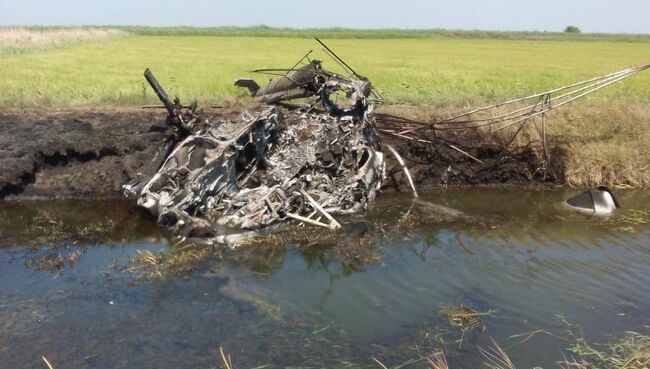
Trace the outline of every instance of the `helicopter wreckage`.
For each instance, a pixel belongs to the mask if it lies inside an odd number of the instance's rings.
[[[153,217],[162,228],[184,240],[199,240],[203,243],[236,245],[239,241],[281,224],[291,221],[332,229],[341,228],[336,216],[364,212],[386,179],[386,149],[393,155],[416,197],[416,189],[406,164],[395,149],[380,139],[383,134],[410,144],[446,147],[479,164],[485,163],[459,144],[439,137],[439,131],[473,129],[486,126],[498,130],[511,126],[522,127],[536,117],[541,118],[545,128],[546,112],[650,67],[646,65],[581,82],[547,92],[470,111],[441,121],[426,123],[389,115],[375,113],[375,104],[382,99],[368,79],[358,74],[320,40],[316,39],[337,64],[342,67],[346,76],[324,69],[321,61],[309,59],[309,52],[290,69],[268,69],[255,71],[280,75],[261,87],[252,79],[238,79],[235,86],[248,89],[254,101],[265,105],[256,111],[243,111],[238,119],[212,121],[202,118],[195,101],[188,106],[181,105],[178,99],[171,101],[150,70],[145,70],[145,77],[168,112],[167,123],[174,130],[153,166],[158,170],[123,186],[126,196],[137,198],[137,204]],[[290,105],[288,100],[311,99],[305,106]],[[511,105],[516,106],[504,113],[502,109]]]
[[[232,244],[242,238],[286,221],[293,220],[333,229],[341,227],[334,216],[362,212],[376,195],[385,177],[385,160],[374,124],[374,105],[369,99],[372,89],[370,82],[359,78],[345,78],[324,69],[319,60],[309,60],[304,66],[289,70],[285,76],[260,87],[253,80],[237,80],[235,85],[248,88],[256,101],[272,104],[298,98],[316,97],[321,108],[291,109],[281,106],[269,106],[255,112],[243,112],[238,120],[213,122],[201,119],[196,110],[196,103],[184,108],[177,100],[172,103],[149,69],[145,70],[145,77],[168,111],[167,123],[175,128],[157,173],[124,186],[125,194],[138,198],[138,205],[154,216],[164,229],[185,238],[199,238],[208,242]],[[351,103],[348,107],[340,107],[331,99],[335,93],[343,93]]]

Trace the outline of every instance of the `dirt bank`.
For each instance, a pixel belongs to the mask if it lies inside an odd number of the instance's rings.
[[[144,170],[162,145],[167,129],[164,123],[164,116],[158,111],[139,110],[101,111],[27,112],[0,115],[0,194],[0,198],[31,197],[63,198],[68,197],[107,197],[118,196],[122,184]]]
[[[0,115],[0,198],[97,198],[116,197],[121,195],[121,186],[141,173],[152,170],[151,162],[162,147],[168,131],[164,121],[165,112],[158,110],[136,109],[111,110],[78,110],[4,113]],[[533,150],[524,150],[500,158],[498,162],[494,161],[497,150],[489,145],[477,146],[471,149],[474,156],[484,159],[484,164],[479,164],[453,150],[423,146],[412,147],[383,136],[384,141],[395,145],[408,162],[417,184],[421,186],[499,184],[508,183],[522,184],[552,180],[548,177],[542,178],[539,174],[539,155]],[[387,186],[396,184],[405,191],[403,175],[391,156],[387,155],[389,159],[389,178]],[[241,107],[206,111],[205,116],[214,119],[234,117]]]

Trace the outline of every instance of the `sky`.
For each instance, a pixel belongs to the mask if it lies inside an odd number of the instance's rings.
[[[576,25],[584,32],[633,33],[650,33],[650,0],[419,0],[329,0],[325,1],[305,0],[296,1],[266,0],[171,0],[0,0],[0,25],[137,25],[160,26],[241,26],[264,25],[280,27],[304,28],[308,27],[391,28],[428,29],[432,28],[525,31],[561,31],[568,25]]]

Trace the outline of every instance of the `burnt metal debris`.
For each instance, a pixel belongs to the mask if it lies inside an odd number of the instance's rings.
[[[235,244],[243,238],[290,220],[336,230],[340,225],[335,216],[364,211],[381,186],[385,176],[385,161],[374,126],[374,105],[369,99],[372,87],[369,81],[353,77],[344,77],[323,69],[321,61],[311,60],[300,68],[288,70],[284,76],[260,87],[253,80],[238,80],[235,85],[247,87],[255,99],[265,103],[276,103],[298,98],[315,97],[317,101],[303,109],[292,109],[282,106],[267,106],[257,111],[244,111],[236,121],[204,121],[196,111],[196,102],[185,108],[178,100],[172,102],[149,69],[144,75],[168,112],[167,123],[175,129],[157,172],[124,186],[126,195],[138,198],[138,205],[151,214],[164,229],[185,239],[199,239],[203,242]],[[339,93],[345,96],[349,106],[337,105],[332,96]]]
[[[324,69],[322,61],[310,59],[311,50],[290,69],[261,69],[254,72],[279,76],[262,86],[250,78],[235,81],[236,86],[248,89],[254,101],[263,104],[263,108],[242,112],[239,119],[226,121],[202,119],[195,100],[189,105],[182,105],[177,97],[173,102],[148,68],[143,74],[167,111],[167,124],[174,129],[166,146],[154,163],[156,172],[124,186],[125,195],[137,198],[138,205],[154,217],[160,226],[182,239],[202,243],[235,245],[241,240],[290,220],[331,229],[341,227],[335,216],[365,211],[385,180],[386,163],[379,134],[413,145],[448,148],[481,165],[485,163],[461,144],[439,134],[444,132],[497,126],[496,131],[512,126],[518,127],[513,140],[525,124],[538,117],[546,128],[545,114],[549,111],[647,69],[650,65],[643,65],[527,97],[472,110],[440,121],[424,122],[374,112],[375,103],[382,98],[368,79],[360,75],[320,40],[316,40],[344,73],[340,74]],[[392,146],[383,144],[394,156],[416,198],[417,192],[406,163]],[[306,106],[289,105],[288,101],[308,98]],[[531,106],[521,108],[516,104],[530,102]],[[547,154],[544,134],[544,149]]]

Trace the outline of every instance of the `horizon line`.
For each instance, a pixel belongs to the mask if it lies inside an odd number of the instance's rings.
[[[338,31],[361,32],[386,31],[401,32],[436,32],[497,33],[540,34],[569,35],[575,36],[582,35],[614,35],[637,36],[650,36],[650,33],[601,32],[580,32],[572,33],[563,31],[535,30],[511,30],[489,29],[471,29],[449,28],[401,28],[397,27],[375,28],[364,28],[342,27],[337,26],[329,27],[301,27],[279,26],[271,26],[263,24],[242,26],[236,25],[203,26],[187,25],[166,25],[162,26],[154,25],[120,24],[72,24],[68,25],[56,24],[0,24],[0,28],[111,28],[134,28],[167,29],[180,28],[201,30],[202,29],[263,29],[276,30],[299,31]]]

